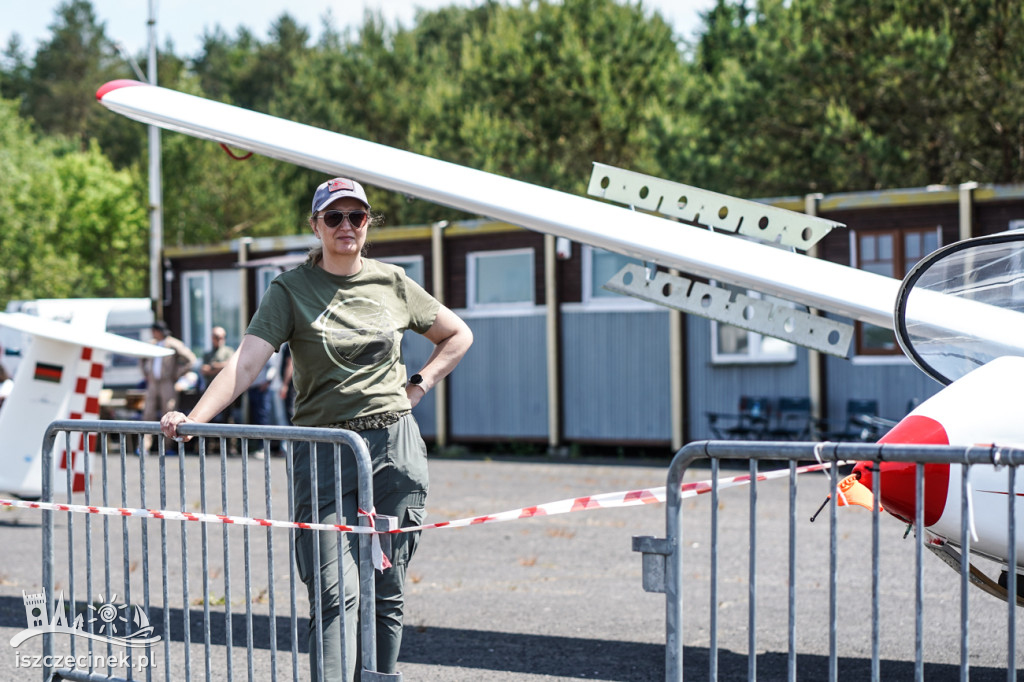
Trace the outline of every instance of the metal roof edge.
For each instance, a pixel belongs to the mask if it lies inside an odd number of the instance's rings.
[[[975,202],[998,201],[1024,199],[1024,184],[987,184],[965,183],[961,185],[932,185],[914,188],[902,188],[866,191],[843,192],[821,195],[818,201],[820,211],[850,210],[877,207],[909,206],[929,204],[958,203],[961,189],[973,189]],[[754,199],[756,201],[799,212],[804,211],[804,196],[783,196]]]
[[[972,189],[974,201],[978,203],[1024,199],[1024,184],[985,184],[965,183],[961,185],[932,185],[923,187],[835,193],[818,196],[819,212],[865,209],[875,207],[894,207],[933,204],[958,203],[962,189]],[[278,251],[309,250],[316,241],[311,235],[302,234],[238,239],[214,244],[165,247],[164,254],[170,258],[237,253],[241,239],[248,239],[250,254]],[[444,230],[447,237],[462,237],[518,231],[526,229],[507,222],[484,218],[451,222]],[[429,225],[387,227],[374,232],[371,243],[424,239],[429,239],[433,228]],[[805,196],[791,195],[753,199],[754,201],[800,213],[806,208]]]

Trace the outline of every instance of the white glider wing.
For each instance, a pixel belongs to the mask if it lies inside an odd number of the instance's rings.
[[[171,354],[170,350],[151,344],[106,332],[69,325],[65,323],[22,313],[0,313],[0,326],[6,327],[27,333],[37,337],[124,355],[139,357],[163,357]]]
[[[369,184],[542,232],[567,238],[696,275],[720,280],[891,329],[898,280],[746,241],[583,197],[546,188],[225,104],[134,81],[114,81],[101,87],[96,96],[110,110],[141,122],[244,149],[333,175],[351,176]]]
[[[349,176],[383,188],[538,231],[578,241],[687,273],[758,291],[849,318],[892,329],[899,280],[677,222],[592,199],[566,193],[179,92],[134,81],[110,81],[98,90],[97,99],[110,110],[141,122],[236,147],[333,175]],[[967,307],[963,314],[952,319],[939,295],[930,322],[952,331],[986,329],[985,334],[1017,354],[1024,354],[1024,337],[1021,319],[993,320],[991,307]]]

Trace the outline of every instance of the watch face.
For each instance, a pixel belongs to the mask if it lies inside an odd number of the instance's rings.
[[[414,385],[419,385],[423,382],[422,376],[417,373],[409,377],[408,383]]]

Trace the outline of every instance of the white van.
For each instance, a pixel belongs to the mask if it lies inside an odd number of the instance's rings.
[[[144,298],[85,298],[79,299],[41,299],[30,301],[10,301],[6,307],[8,313],[19,312],[109,332],[145,342],[151,339],[151,326],[154,320],[150,299]],[[143,378],[138,358],[110,354],[107,358],[103,379],[104,387],[121,392],[142,387]],[[0,326],[0,362],[11,375],[15,374],[26,344],[31,342],[32,336]]]

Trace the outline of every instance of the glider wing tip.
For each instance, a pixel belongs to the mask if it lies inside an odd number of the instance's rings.
[[[97,100],[102,100],[104,96],[110,92],[124,87],[144,85],[147,84],[140,81],[128,79],[118,79],[106,83],[99,88],[96,93]]]

